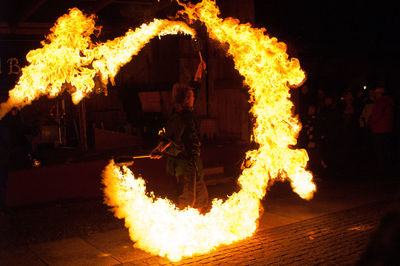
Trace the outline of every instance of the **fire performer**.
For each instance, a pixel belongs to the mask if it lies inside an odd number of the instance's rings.
[[[167,155],[167,164],[166,169],[168,174],[175,176],[178,186],[178,207],[182,209],[188,206],[199,209],[200,212],[205,211],[208,205],[208,192],[204,181],[203,166],[200,156],[201,145],[199,127],[198,121],[194,113],[195,89],[189,85],[178,83],[173,86],[172,95],[172,100],[174,111],[167,123],[165,129],[162,133],[160,142],[156,148],[152,151],[150,159],[160,159],[163,153]],[[201,78],[202,73],[205,69],[205,64],[202,59],[195,76],[195,82]]]

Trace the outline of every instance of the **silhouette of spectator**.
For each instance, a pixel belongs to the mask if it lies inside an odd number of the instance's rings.
[[[336,104],[332,96],[326,96],[324,100],[324,104],[321,108],[319,116],[319,120],[321,136],[323,136],[321,140],[321,155],[324,162],[331,168],[335,163],[335,159],[339,157],[338,154],[337,143],[339,124],[339,118],[337,109]]]
[[[355,97],[353,106],[354,106],[356,118],[359,118],[361,114],[366,101],[367,98],[368,100],[368,96],[365,95],[365,90],[363,89],[359,89],[358,91],[357,89],[356,95]]]
[[[393,115],[394,103],[392,99],[388,96],[384,94],[384,88],[379,87],[375,91],[375,101],[370,118],[370,126],[373,137],[375,155],[377,162],[378,169],[378,174],[384,176],[389,173],[390,169],[391,157],[391,135],[393,128]]]
[[[319,120],[316,113],[316,106],[312,104],[308,107],[308,112],[304,119],[303,128],[302,132],[303,132],[302,140],[304,147],[307,151],[310,159],[309,162],[309,168],[313,173],[317,175],[317,176],[321,174],[321,166],[325,168],[327,166],[321,157],[320,148],[321,139],[324,137],[321,134]]]
[[[341,148],[340,156],[341,160],[341,165],[338,166],[346,172],[353,170],[354,162],[355,142],[355,138],[356,130],[358,126],[358,116],[356,116],[356,111],[354,105],[354,99],[353,95],[351,91],[346,91],[343,96],[340,111],[341,109],[341,130],[340,135],[341,139],[339,145]]]
[[[372,236],[368,245],[365,251],[356,265],[362,266],[363,265],[398,265],[400,260],[400,199],[397,198],[392,206],[386,214],[382,218],[380,222],[379,226],[375,232]]]
[[[370,118],[372,112],[375,101],[375,95],[374,90],[369,90],[368,95],[368,96],[363,102],[363,107],[360,116],[359,123],[361,128],[369,128]]]
[[[353,149],[359,158],[360,154],[361,156],[360,152],[364,146],[363,138],[364,132],[363,133],[364,128],[362,128],[359,122],[360,120],[361,114],[365,105],[366,99],[368,98],[366,95],[365,90],[360,88],[356,92],[354,102],[353,104],[354,108],[354,118],[356,121],[355,120],[354,145]]]
[[[356,114],[356,110],[354,104],[354,98],[352,92],[348,91],[344,94],[343,100],[344,100],[342,116],[343,120],[343,123],[344,133],[347,134],[353,133],[354,128],[355,124]]]
[[[374,90],[370,89],[368,92],[368,97],[366,97],[363,101],[363,108],[360,115],[359,122],[360,128],[361,152],[366,156],[370,158],[371,157],[372,149],[372,139],[370,127],[370,120],[373,108],[374,108],[375,100],[375,95]]]
[[[319,114],[325,103],[324,104],[325,100],[325,96],[326,98],[324,90],[320,89],[318,89],[317,92],[317,96],[316,109],[316,113]]]
[[[307,85],[303,85],[301,88],[300,93],[301,91],[299,98],[299,117],[302,122],[307,115],[308,111],[308,107],[312,104],[312,96],[309,88]]]
[[[18,109],[14,107],[3,119],[4,125],[10,133],[9,146],[9,157],[10,155],[9,166],[11,168],[18,168],[32,165],[32,146],[25,134],[27,132],[26,128],[23,124],[21,119],[20,114]]]

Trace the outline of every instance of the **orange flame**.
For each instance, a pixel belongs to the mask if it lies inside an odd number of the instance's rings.
[[[144,180],[140,178],[135,178],[132,172],[124,166],[121,171],[112,160],[103,173],[103,178],[106,203],[110,205],[118,218],[125,218],[125,224],[129,229],[131,239],[135,242],[135,246],[156,255],[164,256],[173,261],[179,261],[182,257],[209,252],[222,244],[228,244],[250,236],[256,231],[259,214],[260,200],[265,196],[267,184],[270,180],[287,178],[291,181],[292,189],[304,199],[311,199],[316,188],[313,182],[311,173],[305,170],[308,159],[306,150],[294,150],[289,147],[295,145],[301,126],[297,118],[292,116],[292,103],[289,99],[289,86],[301,83],[305,77],[297,59],[289,59],[286,53],[286,45],[264,34],[265,30],[252,28],[250,24],[240,24],[238,20],[230,18],[224,20],[218,17],[219,10],[214,1],[204,0],[196,5],[182,5],[185,9],[180,13],[192,20],[201,20],[207,28],[210,37],[220,42],[229,44],[228,54],[233,57],[235,67],[245,78],[244,82],[248,86],[253,106],[251,110],[256,120],[253,131],[253,140],[260,144],[257,150],[248,151],[246,156],[251,165],[244,170],[239,179],[241,190],[233,194],[224,202],[214,198],[209,214],[200,215],[197,210],[190,208],[180,211],[167,199],[155,198],[153,194],[147,195]]]
[[[311,199],[316,188],[312,181],[312,174],[305,170],[308,159],[307,152],[289,148],[295,144],[301,125],[291,112],[293,105],[289,99],[289,85],[300,84],[305,77],[297,59],[288,59],[285,44],[265,35],[265,29],[252,28],[250,24],[242,24],[237,20],[230,18],[224,20],[218,17],[220,11],[213,0],[205,0],[196,5],[182,5],[184,9],[180,14],[185,16],[190,20],[200,20],[205,24],[211,38],[229,45],[228,54],[234,59],[235,67],[244,78],[244,83],[248,86],[252,105],[251,111],[256,119],[252,137],[259,145],[259,149],[247,151],[248,168],[244,169],[239,179],[241,190],[233,194],[225,201],[214,199],[209,213],[202,215],[195,209],[190,208],[180,211],[167,199],[156,198],[153,194],[147,195],[144,179],[134,177],[133,173],[126,167],[120,169],[112,160],[103,173],[104,190],[106,203],[110,205],[118,218],[124,218],[135,246],[151,253],[167,257],[173,261],[179,261],[182,257],[209,252],[222,244],[228,244],[250,236],[255,232],[259,216],[260,200],[265,196],[267,185],[270,180],[289,178],[294,191],[306,199]],[[86,17],[77,9],[72,9],[69,13],[58,19],[46,41],[42,42],[43,47],[28,53],[27,57],[29,65],[22,69],[22,74],[15,88],[9,92],[9,99],[0,105],[0,119],[14,106],[21,108],[44,94],[53,98],[68,87],[75,104],[94,90],[94,77],[98,74],[104,84],[113,79],[121,66],[130,61],[150,39],[158,35],[184,33],[194,35],[194,31],[183,22],[163,20],[155,20],[134,30],[130,30],[122,37],[96,45],[91,42],[90,36],[100,30],[95,25],[93,16]]]
[[[43,95],[55,97],[68,87],[75,105],[94,90],[95,84],[94,79],[96,75],[100,75],[102,81],[105,86],[110,78],[112,82],[120,67],[130,61],[132,57],[138,53],[149,40],[155,37],[170,34],[184,33],[194,36],[195,31],[182,22],[156,19],[152,23],[142,25],[134,31],[130,30],[122,37],[95,45],[91,40],[91,35],[100,32],[100,27],[95,26],[94,15],[86,16],[78,8],[74,8],[58,19],[55,26],[50,29],[51,33],[41,43],[43,47],[29,52],[26,57],[29,65],[23,68],[21,77],[15,87],[9,91],[9,99],[0,105],[0,119],[14,107],[22,108]]]
[[[245,169],[239,181],[243,188],[249,189],[261,199],[265,194],[265,187],[269,178],[276,178],[278,173],[290,179],[294,191],[302,197],[307,199],[311,198],[315,189],[311,173],[304,170],[308,161],[308,157],[305,150],[295,150],[288,148],[297,143],[297,137],[301,127],[300,123],[292,114],[293,103],[289,100],[290,96],[288,85],[298,85],[304,80],[305,74],[300,68],[299,60],[293,58],[289,60],[286,51],[286,45],[275,38],[270,38],[264,34],[265,30],[252,28],[250,24],[240,24],[238,20],[231,18],[223,20],[217,16],[221,13],[214,1],[206,0],[196,5],[187,5],[182,13],[188,16],[192,20],[201,20],[207,28],[210,37],[220,42],[229,44],[228,54],[232,56],[235,63],[235,68],[244,76],[246,85],[248,85],[253,105],[251,111],[256,118],[256,122],[253,132],[254,140],[261,145],[258,150],[247,153],[247,159],[251,161],[252,167]],[[249,181],[253,184],[257,182],[257,185],[247,185]]]

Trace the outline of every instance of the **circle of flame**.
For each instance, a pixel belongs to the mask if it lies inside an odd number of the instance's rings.
[[[223,19],[219,18],[219,10],[214,0],[204,0],[196,5],[179,3],[185,8],[178,13],[190,21],[199,19],[206,27],[210,38],[228,45],[227,54],[233,58],[235,67],[244,78],[244,84],[249,88],[250,100],[252,104],[251,112],[255,119],[252,138],[260,147],[255,150],[251,150],[246,153],[247,168],[243,170],[238,180],[241,190],[233,194],[225,201],[214,199],[209,213],[202,215],[195,209],[190,208],[180,211],[167,199],[156,198],[153,194],[146,193],[145,180],[135,177],[127,167],[119,168],[112,160],[103,172],[103,178],[105,201],[113,210],[117,218],[124,218],[135,246],[156,255],[164,256],[173,261],[179,261],[182,257],[209,252],[222,244],[228,244],[250,236],[255,232],[260,212],[260,200],[265,196],[267,187],[271,180],[288,179],[291,183],[293,190],[303,198],[310,199],[316,190],[311,173],[305,170],[308,159],[306,151],[290,148],[295,145],[301,126],[297,118],[292,115],[293,104],[290,100],[289,85],[301,84],[305,77],[298,60],[287,56],[285,44],[267,36],[264,29],[253,28],[250,24],[241,24],[238,20],[231,18]],[[0,104],[0,119],[13,107],[22,108],[43,95],[55,97],[66,90],[70,93],[75,104],[91,93],[96,86],[96,76],[105,86],[110,79],[112,83],[121,66],[127,63],[154,37],[169,34],[185,33],[194,36],[195,31],[182,21],[155,20],[134,30],[130,30],[122,37],[104,43],[92,44],[90,36],[100,30],[95,25],[93,16],[86,17],[80,10],[74,8],[67,14],[59,18],[50,33],[42,43],[43,47],[29,52],[27,56],[28,66],[22,68],[22,73],[16,86],[10,91],[8,101]]]
[[[255,29],[249,24],[242,24],[237,20],[232,18],[222,19],[218,17],[219,11],[214,1],[205,0],[196,5],[182,5],[186,8],[180,13],[190,20],[199,20],[204,23],[211,38],[229,45],[228,54],[234,59],[235,67],[244,78],[244,82],[249,88],[252,106],[251,112],[256,119],[253,131],[253,140],[259,144],[259,149],[246,152],[246,159],[249,165],[242,173],[238,180],[241,190],[233,194],[225,201],[214,199],[209,213],[202,215],[195,209],[189,207],[184,210],[178,210],[168,199],[156,198],[153,194],[147,195],[144,179],[135,177],[128,167],[120,169],[112,160],[103,173],[103,178],[106,203],[113,207],[116,217],[125,219],[125,224],[129,229],[131,239],[135,242],[134,246],[156,255],[164,256],[173,261],[179,261],[182,257],[209,252],[222,244],[229,244],[252,235],[256,231],[260,210],[260,201],[265,195],[269,180],[286,178],[290,180],[293,190],[303,198],[310,199],[315,191],[311,173],[305,170],[308,159],[307,153],[303,150],[290,149],[297,142],[296,138],[301,127],[299,122],[292,114],[293,105],[289,98],[289,86],[301,83],[305,77],[297,59],[288,59],[286,52],[286,45],[264,34],[265,29]]]

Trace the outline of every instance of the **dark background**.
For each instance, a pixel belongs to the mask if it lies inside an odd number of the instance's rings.
[[[338,93],[348,89],[355,90],[366,85],[370,87],[383,86],[390,90],[397,90],[397,74],[400,70],[398,62],[400,58],[399,38],[399,10],[393,1],[309,1],[274,1],[254,0],[255,27],[266,27],[267,33],[288,44],[289,55],[298,57],[308,77],[307,83],[311,86]],[[8,57],[18,57],[20,65],[24,65],[24,56],[29,50],[40,47],[40,41],[59,16],[66,13],[74,5],[87,13],[95,13],[97,17],[97,24],[103,26],[101,39],[110,39],[123,34],[128,28],[133,27],[153,18],[165,18],[176,13],[177,5],[169,0],[153,1],[109,1],[71,0],[63,1],[41,0],[30,1],[24,0],[2,1],[0,12],[0,19],[3,29],[0,33],[0,55],[2,59],[2,80],[5,76]],[[229,1],[217,1],[223,16],[229,16]],[[10,88],[9,82],[16,82],[8,76],[7,81],[1,81],[1,90]],[[241,5],[251,5],[250,1],[241,1]],[[129,3],[136,3],[132,7]]]
[[[390,90],[397,90],[397,74],[400,69],[398,63],[400,58],[399,37],[400,20],[398,14],[399,9],[395,6],[395,2],[383,1],[287,1],[269,1],[255,0],[255,24],[259,27],[266,27],[267,32],[288,44],[289,53],[294,49],[294,55],[299,58],[302,65],[308,75],[308,81],[309,85],[330,91],[356,90],[366,85],[370,87],[383,86]]]

